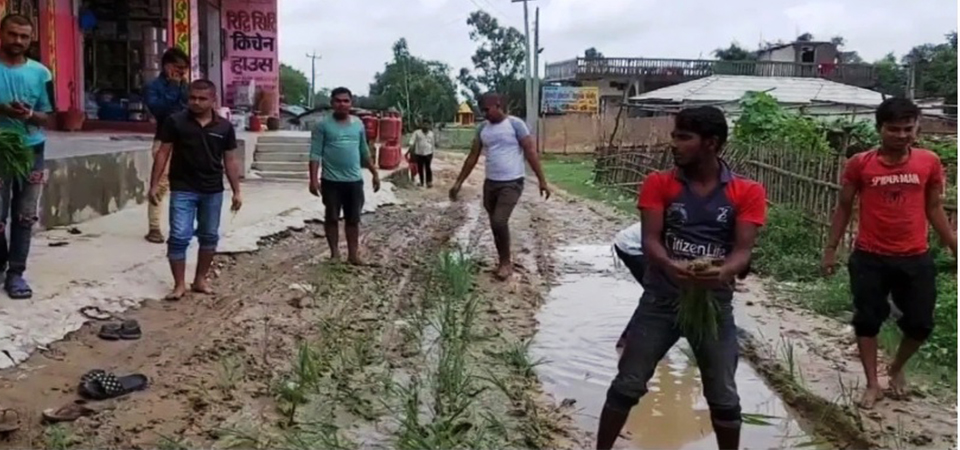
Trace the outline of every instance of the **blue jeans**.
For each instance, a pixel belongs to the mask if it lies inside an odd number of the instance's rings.
[[[25,270],[31,242],[33,225],[38,221],[38,203],[43,189],[44,173],[44,143],[33,146],[34,156],[33,170],[27,179],[11,180],[0,180],[0,238],[0,271],[6,268],[9,274],[22,275]],[[9,243],[6,237],[6,228],[9,220]]]
[[[626,414],[647,392],[647,383],[652,377],[659,362],[682,335],[677,325],[676,301],[655,298],[652,294],[644,293],[629,326],[630,331],[626,336],[626,344],[618,366],[618,372],[607,393],[606,407]],[[735,381],[739,350],[732,303],[720,301],[719,308],[718,339],[703,338],[700,343],[692,346],[701,376],[704,394],[710,409],[714,426],[739,427],[741,420],[740,402]]]
[[[168,241],[168,258],[172,261],[181,261],[186,259],[186,252],[192,238],[195,234],[199,240],[200,251],[216,251],[219,238],[219,229],[223,196],[222,192],[210,194],[205,194],[186,191],[173,191],[170,195],[169,220],[170,224],[170,235]]]

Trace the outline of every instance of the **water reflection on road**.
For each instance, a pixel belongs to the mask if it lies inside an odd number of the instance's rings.
[[[538,370],[547,390],[559,400],[569,398],[576,400],[578,425],[593,433],[610,382],[616,373],[615,342],[636,306],[642,290],[624,268],[615,268],[610,246],[575,246],[561,249],[558,254],[559,268],[562,274],[539,315],[540,328],[532,349],[533,357],[547,360]],[[632,411],[623,434],[628,440],[620,439],[618,448],[675,450],[715,448],[707,405],[702,395],[699,373],[685,341],[681,340],[662,361],[649,385],[649,392]],[[737,381],[744,412],[774,417],[768,425],[745,425],[742,437],[743,449],[789,448],[811,440],[800,428],[779,399],[764,383],[747,363],[742,360],[737,372]]]

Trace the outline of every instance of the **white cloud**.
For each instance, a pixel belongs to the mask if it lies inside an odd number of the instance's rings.
[[[848,50],[856,50],[867,60],[875,60],[892,51],[900,55],[919,43],[942,42],[945,34],[957,28],[957,2],[948,1],[925,1],[909,4],[892,0],[845,0],[837,3],[824,0],[702,0],[664,3],[651,0],[539,0],[530,2],[531,22],[535,6],[541,9],[541,46],[545,48],[540,61],[561,61],[578,55],[591,46],[609,56],[662,57],[688,58],[709,57],[712,51],[735,40],[751,48],[761,41],[791,40],[797,33],[810,32],[821,39],[844,35]],[[422,57],[444,61],[455,71],[468,66],[475,47],[468,37],[467,16],[476,9],[484,8],[502,22],[522,30],[522,5],[506,0],[370,0],[363,2],[343,0],[280,0],[280,59],[309,75],[310,61],[305,55],[315,50],[324,57],[318,63],[318,85],[328,87],[343,85],[364,94],[373,77],[390,57],[391,44],[401,37],[407,38],[412,52]]]

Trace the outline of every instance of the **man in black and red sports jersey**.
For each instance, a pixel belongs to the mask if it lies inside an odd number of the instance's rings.
[[[727,139],[728,127],[723,113],[715,107],[699,107],[682,110],[676,117],[673,137],[673,153],[676,169],[650,174],[644,181],[638,203],[642,218],[643,250],[649,265],[644,281],[645,291],[632,321],[616,377],[609,388],[599,424],[597,449],[611,449],[631,409],[647,391],[647,385],[658,363],[682,335],[676,324],[676,310],[680,285],[694,284],[709,287],[719,304],[718,338],[706,337],[692,345],[703,382],[703,391],[711,412],[711,418],[719,449],[738,449],[741,424],[741,408],[735,380],[738,357],[737,333],[732,308],[734,277],[747,268],[759,228],[764,224],[766,213],[765,191],[762,185],[734,174],[719,156]],[[702,257],[715,257],[723,260],[722,266],[707,274],[695,275],[685,268],[684,262]]]

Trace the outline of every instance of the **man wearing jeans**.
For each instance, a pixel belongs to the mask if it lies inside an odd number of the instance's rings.
[[[644,276],[644,293],[630,326],[617,374],[608,391],[597,434],[597,449],[611,449],[632,408],[647,391],[647,385],[659,362],[682,335],[677,323],[677,306],[681,286],[697,285],[710,290],[718,305],[718,335],[691,342],[699,369],[717,443],[721,450],[738,449],[742,417],[735,377],[738,360],[738,343],[732,303],[734,277],[747,268],[758,231],[765,221],[766,209],[765,191],[762,185],[732,173],[719,156],[728,135],[728,126],[723,113],[715,107],[698,107],[684,110],[677,114],[673,134],[674,169],[651,174],[644,180],[638,202],[641,213],[644,255],[649,265]],[[704,257],[722,259],[722,265],[717,270],[695,274],[686,269],[686,262]]]
[[[477,164],[482,151],[486,149],[486,166],[483,190],[483,205],[489,216],[491,229],[498,254],[498,267],[495,276],[502,281],[511,277],[513,269],[510,244],[509,219],[522,194],[525,176],[525,162],[529,164],[538,179],[540,194],[548,200],[551,193],[541,167],[534,140],[525,124],[521,119],[507,114],[504,109],[504,100],[500,94],[486,93],[480,100],[480,107],[487,121],[479,125],[470,152],[454,185],[449,192],[450,199],[455,201],[463,183]]]
[[[187,101],[187,88],[185,79],[186,73],[189,68],[189,57],[179,48],[174,47],[167,50],[163,55],[161,61],[163,70],[159,76],[148,84],[143,91],[147,107],[156,120],[156,130],[152,152],[155,160],[160,146],[160,134],[165,120],[172,115],[185,109]],[[161,230],[161,204],[148,204],[148,232],[144,239],[150,242],[162,244],[165,240]],[[169,190],[169,183],[165,172],[158,183],[158,196],[162,200]]]
[[[25,53],[29,47],[35,29],[30,19],[22,15],[12,14],[4,17],[0,24],[0,128],[18,131],[25,135],[25,144],[31,147],[34,159],[32,171],[26,179],[0,180],[0,259],[0,270],[6,269],[4,289],[11,299],[27,299],[32,297],[32,290],[23,277],[30,248],[32,228],[37,219],[38,201],[42,191],[44,175],[44,148],[45,138],[42,128],[48,124],[49,113],[53,112],[52,97],[52,73],[40,63],[27,58]],[[4,231],[8,221],[10,226],[8,243]]]
[[[179,300],[186,292],[185,274],[186,252],[193,235],[197,236],[199,243],[198,263],[192,288],[194,292],[208,294],[212,292],[206,279],[217,247],[224,186],[223,177],[225,172],[233,193],[231,211],[237,212],[242,205],[239,180],[240,172],[235,131],[229,121],[218,116],[213,109],[216,103],[216,86],[208,80],[196,80],[189,85],[188,110],[173,115],[165,122],[160,134],[161,145],[153,167],[149,197],[152,204],[159,204],[159,182],[169,162],[170,202],[170,236],[168,242],[168,257],[175,284],[172,292],[167,296],[167,300]]]

